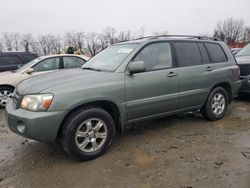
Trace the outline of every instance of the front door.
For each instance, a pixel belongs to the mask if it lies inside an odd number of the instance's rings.
[[[137,73],[132,75],[126,74],[126,99],[127,117],[127,121],[129,122],[160,115],[163,115],[169,112],[175,111],[178,107],[178,73],[176,68],[173,68],[172,54],[170,44],[167,42],[160,42],[156,43],[150,44],[143,48],[133,59],[130,63],[137,61],[144,61],[146,65],[146,71],[141,73]]]

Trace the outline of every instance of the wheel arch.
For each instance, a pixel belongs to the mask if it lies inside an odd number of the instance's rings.
[[[0,88],[3,87],[9,87],[13,89],[14,91],[15,87],[13,85],[7,84],[0,84]]]
[[[64,116],[59,127],[57,135],[57,139],[60,139],[62,135],[63,130],[63,126],[68,117],[73,114],[76,113],[80,112],[82,109],[93,108],[100,108],[108,112],[112,117],[114,121],[115,125],[115,129],[118,134],[122,133],[122,129],[123,125],[121,117],[121,111],[116,103],[112,101],[106,100],[97,100],[99,101],[94,101],[85,103],[74,107],[67,112]]]
[[[233,98],[232,93],[232,89],[231,85],[227,82],[220,82],[222,83],[218,83],[214,85],[211,89],[209,93],[210,94],[213,89],[217,87],[221,87],[225,89],[228,95],[229,103],[231,103]]]

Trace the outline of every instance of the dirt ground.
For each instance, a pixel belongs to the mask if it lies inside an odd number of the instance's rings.
[[[175,116],[143,123],[132,128],[127,134],[117,137],[111,149],[104,155],[96,160],[79,163],[72,160],[60,149],[52,145],[48,145],[34,141],[27,140],[12,133],[6,126],[3,109],[0,110],[0,187],[8,187],[12,188],[19,187],[105,187],[137,187],[148,188],[152,187],[195,188],[207,187],[210,188],[250,188],[250,97],[247,98],[236,99],[232,104],[228,113],[224,119],[216,122],[209,122],[205,120],[198,114],[193,114],[189,113],[182,116]]]

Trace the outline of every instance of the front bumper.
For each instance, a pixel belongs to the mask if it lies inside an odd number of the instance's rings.
[[[242,86],[239,91],[239,93],[248,93],[249,95],[250,91],[250,75],[242,77],[241,76]]]
[[[15,109],[12,100],[7,103],[6,108],[6,119],[10,130],[19,135],[28,138],[48,143],[55,142],[60,125],[63,117],[64,111],[42,112],[35,112],[24,110],[20,108],[19,109]],[[21,125],[25,126],[25,131],[22,133],[16,128]]]

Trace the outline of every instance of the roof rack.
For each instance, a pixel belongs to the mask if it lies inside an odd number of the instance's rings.
[[[153,39],[164,38],[169,38],[173,37],[180,38],[192,39],[205,40],[222,41],[218,38],[214,37],[201,36],[189,35],[160,35],[156,36],[144,37],[145,38]]]

